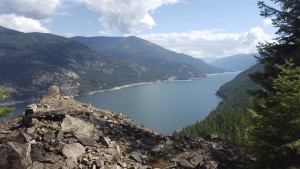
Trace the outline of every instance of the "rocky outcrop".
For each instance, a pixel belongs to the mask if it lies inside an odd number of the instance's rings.
[[[120,113],[114,113],[94,108],[90,105],[77,102],[72,97],[59,95],[59,89],[55,87],[51,87],[40,102],[28,106],[27,109],[23,115],[11,121],[6,122],[0,126],[0,153],[2,156],[0,159],[0,169],[36,169],[49,168],[53,169],[60,168],[66,169],[71,168],[111,169],[126,168],[138,169],[149,168],[199,168],[203,169],[228,168],[244,168],[245,164],[251,159],[248,155],[243,153],[242,149],[236,146],[220,140],[214,137],[207,140],[194,140],[184,137],[163,136],[141,126],[135,124],[126,116]]]

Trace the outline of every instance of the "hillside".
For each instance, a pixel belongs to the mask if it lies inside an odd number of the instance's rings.
[[[257,61],[255,57],[253,57],[259,55],[256,53],[252,53],[254,54],[240,54],[224,57],[217,59],[211,62],[210,63],[210,64],[218,67],[223,68],[230,71],[243,71],[249,68],[257,63]]]
[[[189,168],[225,169],[230,168],[242,169],[251,160],[250,156],[244,153],[242,148],[218,139],[194,140],[184,137],[165,136],[155,133],[151,130],[135,124],[126,116],[122,114],[109,112],[104,110],[97,109],[87,104],[83,104],[75,101],[72,96],[60,96],[59,88],[56,86],[51,86],[40,102],[27,106],[25,114],[13,120],[0,125],[0,168],[6,169],[16,169],[69,168],[98,169],[102,168],[106,169],[135,168],[172,168],[176,169]]]
[[[0,87],[11,87],[13,91],[10,98],[15,101],[26,100],[36,100],[41,93],[49,86],[54,84],[60,86],[63,94],[77,95],[84,94],[91,91],[107,89],[132,83],[151,81],[174,79],[186,79],[204,76],[194,67],[183,63],[167,62],[162,62],[152,69],[147,69],[144,65],[119,57],[109,56],[109,57],[94,51],[83,45],[71,39],[50,34],[36,33],[23,33],[0,27]]]
[[[221,86],[216,94],[225,99],[218,105],[216,109],[211,112],[203,121],[197,122],[196,124],[183,128],[181,131],[173,133],[176,135],[183,136],[188,136],[193,138],[202,137],[212,133],[216,134],[221,138],[235,142],[242,142],[245,137],[245,131],[247,128],[249,123],[246,118],[247,114],[247,104],[250,97],[247,91],[250,90],[254,90],[260,87],[250,79],[248,75],[251,73],[258,71],[263,71],[263,67],[258,63],[245,71],[241,73],[231,81]]]
[[[158,67],[168,69],[172,69],[172,67],[168,67],[167,63],[173,63],[186,64],[191,65],[197,68],[200,72],[205,74],[210,73],[217,73],[224,72],[224,69],[218,68],[208,64],[203,61],[204,60],[194,58],[185,54],[181,54],[168,50],[150,42],[137,37],[132,36],[130,37],[73,37],[72,39],[77,41],[85,45],[94,50],[110,56],[118,56],[143,65],[147,69],[155,69]]]

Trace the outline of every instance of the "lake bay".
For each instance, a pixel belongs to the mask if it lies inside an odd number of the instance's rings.
[[[178,130],[185,126],[192,124],[205,118],[210,113],[211,109],[215,108],[222,99],[215,95],[220,86],[234,78],[239,72],[231,72],[229,73],[215,74],[209,75],[205,78],[188,81],[177,81],[160,83],[148,84],[123,88],[119,90],[114,90],[99,92],[90,95],[80,96],[75,99],[81,102],[90,103],[95,107],[105,109],[107,110],[124,114],[128,116],[137,124],[141,124],[148,128],[152,129],[156,132],[164,134],[169,133],[175,130]],[[25,110],[27,103],[15,105],[16,109],[14,115],[8,119],[15,117]]]

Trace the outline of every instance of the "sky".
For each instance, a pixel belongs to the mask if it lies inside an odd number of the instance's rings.
[[[268,18],[263,18],[257,6],[257,0],[148,0],[0,0],[0,25],[5,27],[23,32],[37,32],[50,33],[67,37],[80,36],[136,36],[145,39],[169,49],[180,53],[184,53],[197,58],[212,57],[222,57],[242,53],[254,53],[259,42],[271,41],[275,36],[276,29],[272,25],[272,21]]]

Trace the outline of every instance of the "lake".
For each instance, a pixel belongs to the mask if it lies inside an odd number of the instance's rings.
[[[205,118],[210,113],[211,109],[215,108],[222,99],[215,95],[216,92],[220,86],[234,78],[239,72],[228,72],[230,73],[214,74],[209,75],[205,78],[188,81],[177,81],[160,83],[148,84],[123,88],[119,90],[114,90],[99,92],[89,95],[78,97],[75,99],[81,102],[90,103],[95,107],[105,109],[110,111],[123,113],[128,116],[137,124],[141,124],[159,133],[165,134],[173,131],[178,130],[187,125],[193,124]],[[23,112],[25,107],[28,103],[16,105],[15,114],[11,118],[16,116]]]

